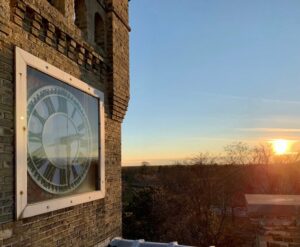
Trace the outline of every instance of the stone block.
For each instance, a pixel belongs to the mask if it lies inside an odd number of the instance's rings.
[[[16,6],[21,10],[24,12],[26,11],[26,7],[24,3],[21,1],[17,1],[17,2]]]
[[[74,60],[75,57],[73,52],[69,51],[68,52],[67,54],[70,59]]]
[[[42,19],[41,15],[40,15],[37,13],[35,13],[33,17],[34,21],[38,22],[40,25],[42,23]]]
[[[47,37],[45,37],[45,41],[48,45],[53,46],[54,44],[53,40],[51,38]]]
[[[62,47],[66,47],[66,41],[62,39],[59,39],[58,44]]]
[[[49,21],[48,26],[48,30],[53,33],[55,32],[55,26],[51,23]]]
[[[41,26],[40,23],[34,20],[32,22],[32,26],[38,30],[40,30]]]
[[[82,60],[84,60],[84,54],[80,53],[78,53],[78,57]]]
[[[70,43],[71,47],[76,48],[76,44],[77,45],[75,41],[74,40],[70,40]]]
[[[18,8],[15,9],[15,14],[22,19],[24,19],[25,15],[25,12]]]
[[[79,65],[83,65],[83,60],[82,59],[78,59],[77,61]]]
[[[86,51],[84,47],[80,47],[80,53],[85,54],[85,50]]]
[[[58,51],[62,53],[65,53],[66,51],[64,47],[59,44],[58,47]]]
[[[13,19],[15,24],[19,25],[20,26],[24,25],[23,24],[23,20],[18,16],[14,15]]]
[[[40,30],[35,28],[36,27],[32,27],[31,30],[31,32],[34,36],[39,37],[40,37]]]

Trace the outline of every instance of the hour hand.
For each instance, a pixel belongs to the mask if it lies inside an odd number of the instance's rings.
[[[79,133],[71,135],[70,135],[63,137],[58,138],[59,142],[58,143],[65,145],[67,145],[75,141],[77,141],[83,137],[85,135],[81,134],[77,134]]]
[[[70,145],[72,142],[80,140],[84,135],[82,134],[77,134],[79,133],[71,135],[70,135],[62,137],[56,139],[54,143],[48,145],[48,146],[52,147],[50,146],[63,145]]]

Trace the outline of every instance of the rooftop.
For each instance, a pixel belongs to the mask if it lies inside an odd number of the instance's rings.
[[[191,247],[193,246],[180,245],[176,242],[166,243],[148,242],[147,242],[143,240],[128,240],[120,238],[114,238],[110,244],[109,246],[112,247]]]

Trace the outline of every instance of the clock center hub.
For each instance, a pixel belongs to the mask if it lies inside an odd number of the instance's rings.
[[[79,140],[80,136],[77,132],[74,122],[66,114],[62,113],[55,113],[49,117],[45,123],[43,130],[42,142],[48,159],[50,160],[52,164],[59,168],[66,168],[66,166],[71,165],[73,161],[77,156],[79,145]]]

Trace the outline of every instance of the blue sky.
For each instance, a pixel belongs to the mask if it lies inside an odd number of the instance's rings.
[[[252,144],[265,142],[271,139],[282,138],[297,140],[300,136],[300,0],[213,0],[130,0],[130,24],[132,28],[130,50],[131,99],[128,112],[123,124],[122,143],[124,165],[135,165],[145,160],[153,164],[165,164],[172,161],[191,157],[199,152],[220,153],[224,146],[234,141],[242,141]]]

